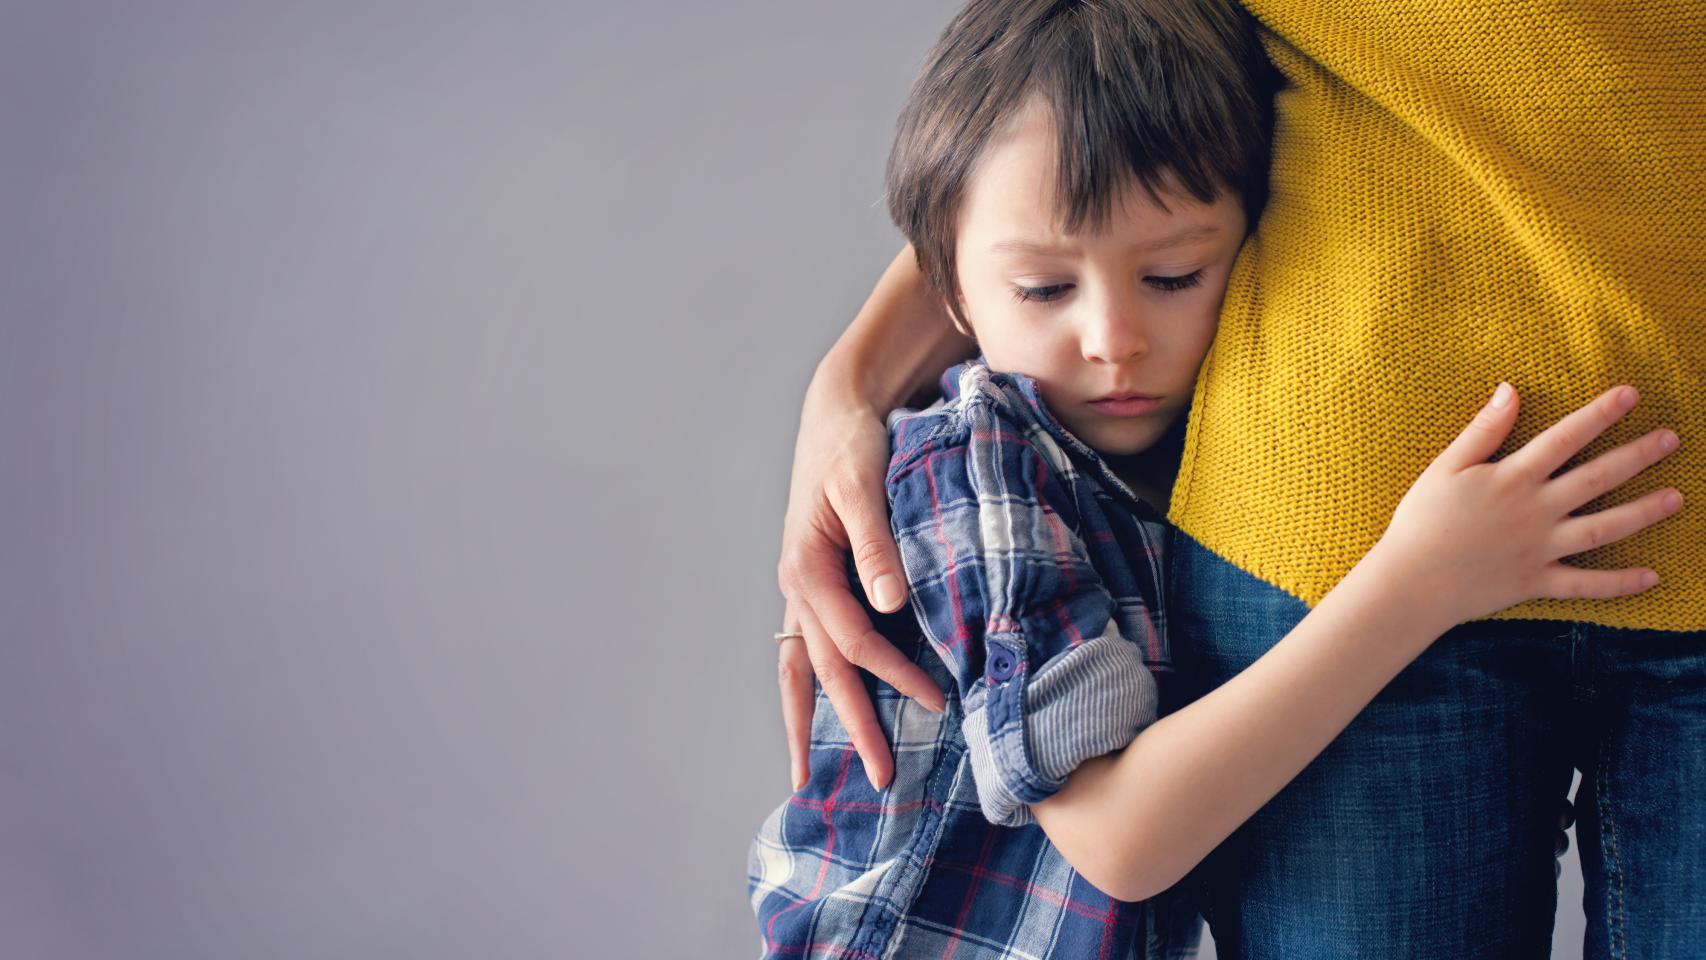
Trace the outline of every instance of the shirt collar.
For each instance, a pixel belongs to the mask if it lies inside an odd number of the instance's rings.
[[[991,370],[991,380],[999,385],[1011,386],[1023,398],[1029,415],[1051,435],[1067,453],[1080,461],[1110,490],[1126,501],[1139,515],[1157,522],[1166,522],[1165,518],[1153,504],[1137,495],[1113,470],[1099,453],[1065,428],[1048,408],[1040,394],[1040,389],[1034,378],[1020,373],[994,371],[984,356],[979,355],[976,359],[953,365],[942,374],[940,385],[944,396],[951,401],[960,396],[960,376],[970,365],[981,365]]]

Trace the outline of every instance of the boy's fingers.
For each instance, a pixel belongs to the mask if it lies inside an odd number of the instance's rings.
[[[1555,562],[1548,567],[1540,582],[1537,597],[1549,599],[1604,599],[1635,594],[1648,589],[1659,582],[1657,573],[1647,568],[1628,568],[1617,570],[1586,570]]]
[[[870,697],[860,680],[857,670],[843,658],[834,644],[829,642],[810,610],[801,607],[801,629],[805,634],[810,661],[818,680],[863,763],[867,778],[875,788],[882,789],[892,777],[892,759],[884,733],[876,717]]]
[[[1462,470],[1474,465],[1486,462],[1507,438],[1513,426],[1519,401],[1516,391],[1510,384],[1501,381],[1489,400],[1476,414],[1473,420],[1446,448],[1434,462],[1454,470]]]
[[[1631,409],[1638,401],[1639,396],[1634,387],[1625,385],[1612,388],[1550,426],[1506,459],[1504,463],[1540,479],[1548,478]]]
[[[1628,537],[1671,516],[1682,507],[1681,493],[1671,487],[1649,493],[1635,501],[1583,516],[1565,519],[1558,524],[1552,547],[1556,557],[1573,556]]]
[[[897,611],[906,600],[906,581],[888,522],[887,505],[880,477],[860,478],[827,484],[826,492],[830,507],[836,513],[846,533],[866,596],[877,610],[887,613]]]
[[[804,786],[809,776],[809,745],[815,697],[812,682],[812,667],[804,640],[800,638],[786,638],[778,643],[778,678],[790,765],[790,782],[796,792]],[[784,615],[784,631],[799,631],[798,620],[790,603]]]
[[[1656,430],[1642,437],[1624,444],[1562,474],[1548,484],[1548,495],[1554,497],[1553,503],[1566,512],[1577,509],[1596,498],[1622,485],[1673,452],[1680,443],[1675,433],[1668,430]]]

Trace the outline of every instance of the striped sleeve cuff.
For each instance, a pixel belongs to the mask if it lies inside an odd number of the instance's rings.
[[[1046,662],[1033,676],[1021,668],[1005,683],[976,685],[966,700],[963,726],[982,812],[991,823],[1018,827],[1035,821],[1027,806],[1052,796],[1081,762],[1123,748],[1157,716],[1157,687],[1137,645],[1122,638],[1111,624],[1103,634]],[[988,637],[991,646],[1025,648],[1022,638]]]

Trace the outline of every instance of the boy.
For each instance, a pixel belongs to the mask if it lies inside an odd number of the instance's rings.
[[[1171,531],[1163,519],[1182,420],[1236,254],[1260,197],[1265,146],[1263,61],[1236,10],[1210,4],[1068,4],[996,0],[967,7],[939,41],[904,110],[888,175],[891,211],[956,320],[969,325],[984,355],[943,375],[944,400],[926,410],[896,414],[887,488],[917,620],[889,621],[887,631],[947,695],[947,712],[935,716],[879,686],[879,711],[898,758],[893,783],[881,794],[850,774],[854,753],[834,715],[817,711],[810,782],[767,820],[753,846],[748,877],[768,956],[1185,956],[1199,937],[1195,911],[1171,885],[1310,760],[1391,677],[1449,626],[1531,597],[1581,590],[1581,581],[1555,570],[1557,558],[1668,516],[1656,494],[1581,529],[1567,512],[1628,477],[1665,454],[1656,436],[1606,455],[1616,461],[1550,478],[1568,455],[1628,410],[1608,396],[1496,466],[1485,463],[1515,421],[1514,393],[1508,386],[1412,488],[1380,543],[1278,648],[1220,691],[1158,721],[1170,690],[1161,565]],[[1611,571],[1594,580],[1605,595],[1646,589],[1645,571]]]

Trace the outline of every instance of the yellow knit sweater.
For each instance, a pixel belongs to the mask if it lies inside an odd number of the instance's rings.
[[[1664,580],[1642,596],[1606,601],[1537,601],[1498,615],[1677,630],[1706,628],[1706,5],[1697,0],[1557,0],[1366,2],[1245,0],[1267,28],[1267,51],[1290,81],[1278,98],[1272,200],[1231,281],[1218,335],[1198,384],[1171,517],[1184,531],[1233,563],[1314,605],[1380,536],[1399,498],[1429,461],[1465,426],[1503,378],[1521,390],[1522,410],[1506,454],[1564,415],[1618,382],[1639,387],[1642,404],[1572,465],[1662,425],[1681,435],[1680,450],[1619,492],[1589,505],[1595,511],[1670,484],[1684,492],[1684,510],[1660,526],[1568,562],[1596,568],[1651,565]]]

